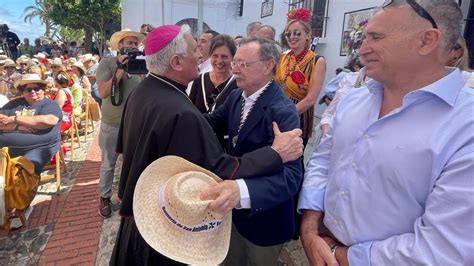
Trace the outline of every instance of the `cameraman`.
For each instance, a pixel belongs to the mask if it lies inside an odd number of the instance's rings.
[[[19,54],[18,45],[20,44],[20,40],[18,36],[14,33],[10,31],[8,25],[5,24],[4,28],[5,28],[6,32],[7,30],[6,35],[7,43],[11,53],[11,59],[15,61],[19,56]]]
[[[102,113],[100,134],[99,135],[99,145],[102,152],[99,187],[100,189],[100,201],[99,214],[104,218],[110,217],[112,211],[110,199],[112,195],[112,186],[114,175],[114,171],[118,155],[116,152],[116,146],[120,122],[124,104],[132,91],[141,80],[139,76],[126,73],[126,66],[128,59],[126,53],[122,53],[115,57],[105,58],[100,61],[96,75],[98,86],[99,95],[102,99],[101,111]],[[145,36],[141,33],[128,30],[123,30],[112,34],[110,41],[111,49],[118,51],[137,49]]]

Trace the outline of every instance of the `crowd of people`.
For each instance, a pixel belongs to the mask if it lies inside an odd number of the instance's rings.
[[[81,112],[83,93],[93,95],[101,104],[102,116],[98,143],[102,152],[99,187],[100,197],[99,213],[104,219],[112,215],[112,186],[118,154],[123,156],[118,192],[121,221],[110,265],[176,265],[221,262],[225,265],[276,265],[283,244],[299,236],[311,265],[403,265],[407,264],[454,265],[474,263],[472,238],[474,205],[472,179],[474,171],[474,134],[472,74],[467,66],[468,54],[461,36],[462,14],[455,1],[387,1],[364,25],[363,38],[348,63],[329,83],[320,103],[329,105],[320,124],[314,125],[314,109],[323,87],[327,60],[310,49],[311,32],[309,9],[291,10],[281,41],[276,42],[274,27],[257,22],[247,25],[246,36],[232,36],[209,30],[194,38],[188,26],[165,25],[155,28],[143,23],[139,31],[120,30],[111,36],[110,49],[116,51],[143,49],[148,75],[127,74],[128,54],[122,52],[101,60],[90,53],[70,59],[44,53],[1,59],[2,93],[8,102],[0,110],[0,143],[38,163],[38,171],[57,149],[61,134],[71,128],[71,117]],[[198,190],[185,185],[197,175],[189,169],[201,169],[204,174],[209,170],[219,177],[219,182]],[[210,241],[217,232],[228,238],[228,251],[212,258],[201,256],[209,253]],[[309,139],[319,125],[324,136],[304,166],[302,156]],[[188,203],[179,197],[208,202],[202,216],[190,224],[192,212],[184,208]],[[156,213],[173,233],[159,235],[150,225]],[[143,172],[167,176],[168,181],[143,184]],[[168,155],[182,157],[189,166],[176,167]],[[135,199],[156,197],[156,205],[145,206]],[[154,186],[159,195],[142,195],[142,188]],[[202,246],[182,239],[192,233]],[[172,163],[155,168],[155,162],[165,158]],[[231,213],[231,225],[220,226]],[[180,185],[191,195],[179,196]],[[179,195],[171,198],[170,186]],[[178,248],[171,243],[183,243]]]

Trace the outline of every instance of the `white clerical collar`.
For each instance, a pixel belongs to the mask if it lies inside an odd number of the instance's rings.
[[[261,88],[251,95],[247,97],[247,92],[246,94],[245,89],[242,93],[242,97],[246,100],[244,101],[251,100],[253,103],[261,95],[271,82],[273,80],[271,80],[268,82]]]

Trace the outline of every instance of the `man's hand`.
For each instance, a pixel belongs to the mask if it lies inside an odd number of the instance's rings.
[[[201,200],[213,200],[208,207],[209,210],[224,215],[233,209],[240,201],[240,190],[238,185],[235,180],[226,180],[221,182],[202,191],[200,195]]]
[[[333,239],[323,239],[319,234],[319,224],[323,213],[309,210],[304,210],[302,219],[301,228],[301,240],[306,254],[311,265],[326,265],[335,266],[339,265],[335,257],[331,252],[330,247],[325,240],[329,241]]]
[[[303,142],[301,137],[302,133],[301,129],[295,129],[284,133],[280,132],[279,128],[276,122],[272,122],[273,130],[275,137],[271,147],[279,154],[283,162],[284,163],[295,160],[302,156],[303,152]]]

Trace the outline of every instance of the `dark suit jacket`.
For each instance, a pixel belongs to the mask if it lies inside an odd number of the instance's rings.
[[[260,246],[269,246],[283,243],[291,238],[295,231],[293,197],[297,192],[302,180],[302,164],[300,159],[285,163],[283,169],[275,174],[243,177],[248,187],[252,209],[233,209],[233,221],[240,234],[253,243]],[[256,149],[272,144],[274,137],[272,126],[273,121],[277,122],[282,132],[291,130],[299,127],[299,118],[294,105],[282,92],[274,80],[270,85],[260,96],[255,105],[249,114],[241,131],[235,147],[232,146],[232,138],[237,135],[240,121],[241,109],[241,99],[242,89],[233,90],[223,105],[206,117],[216,132],[221,132],[225,127],[229,134],[228,152],[234,156],[241,156]]]

